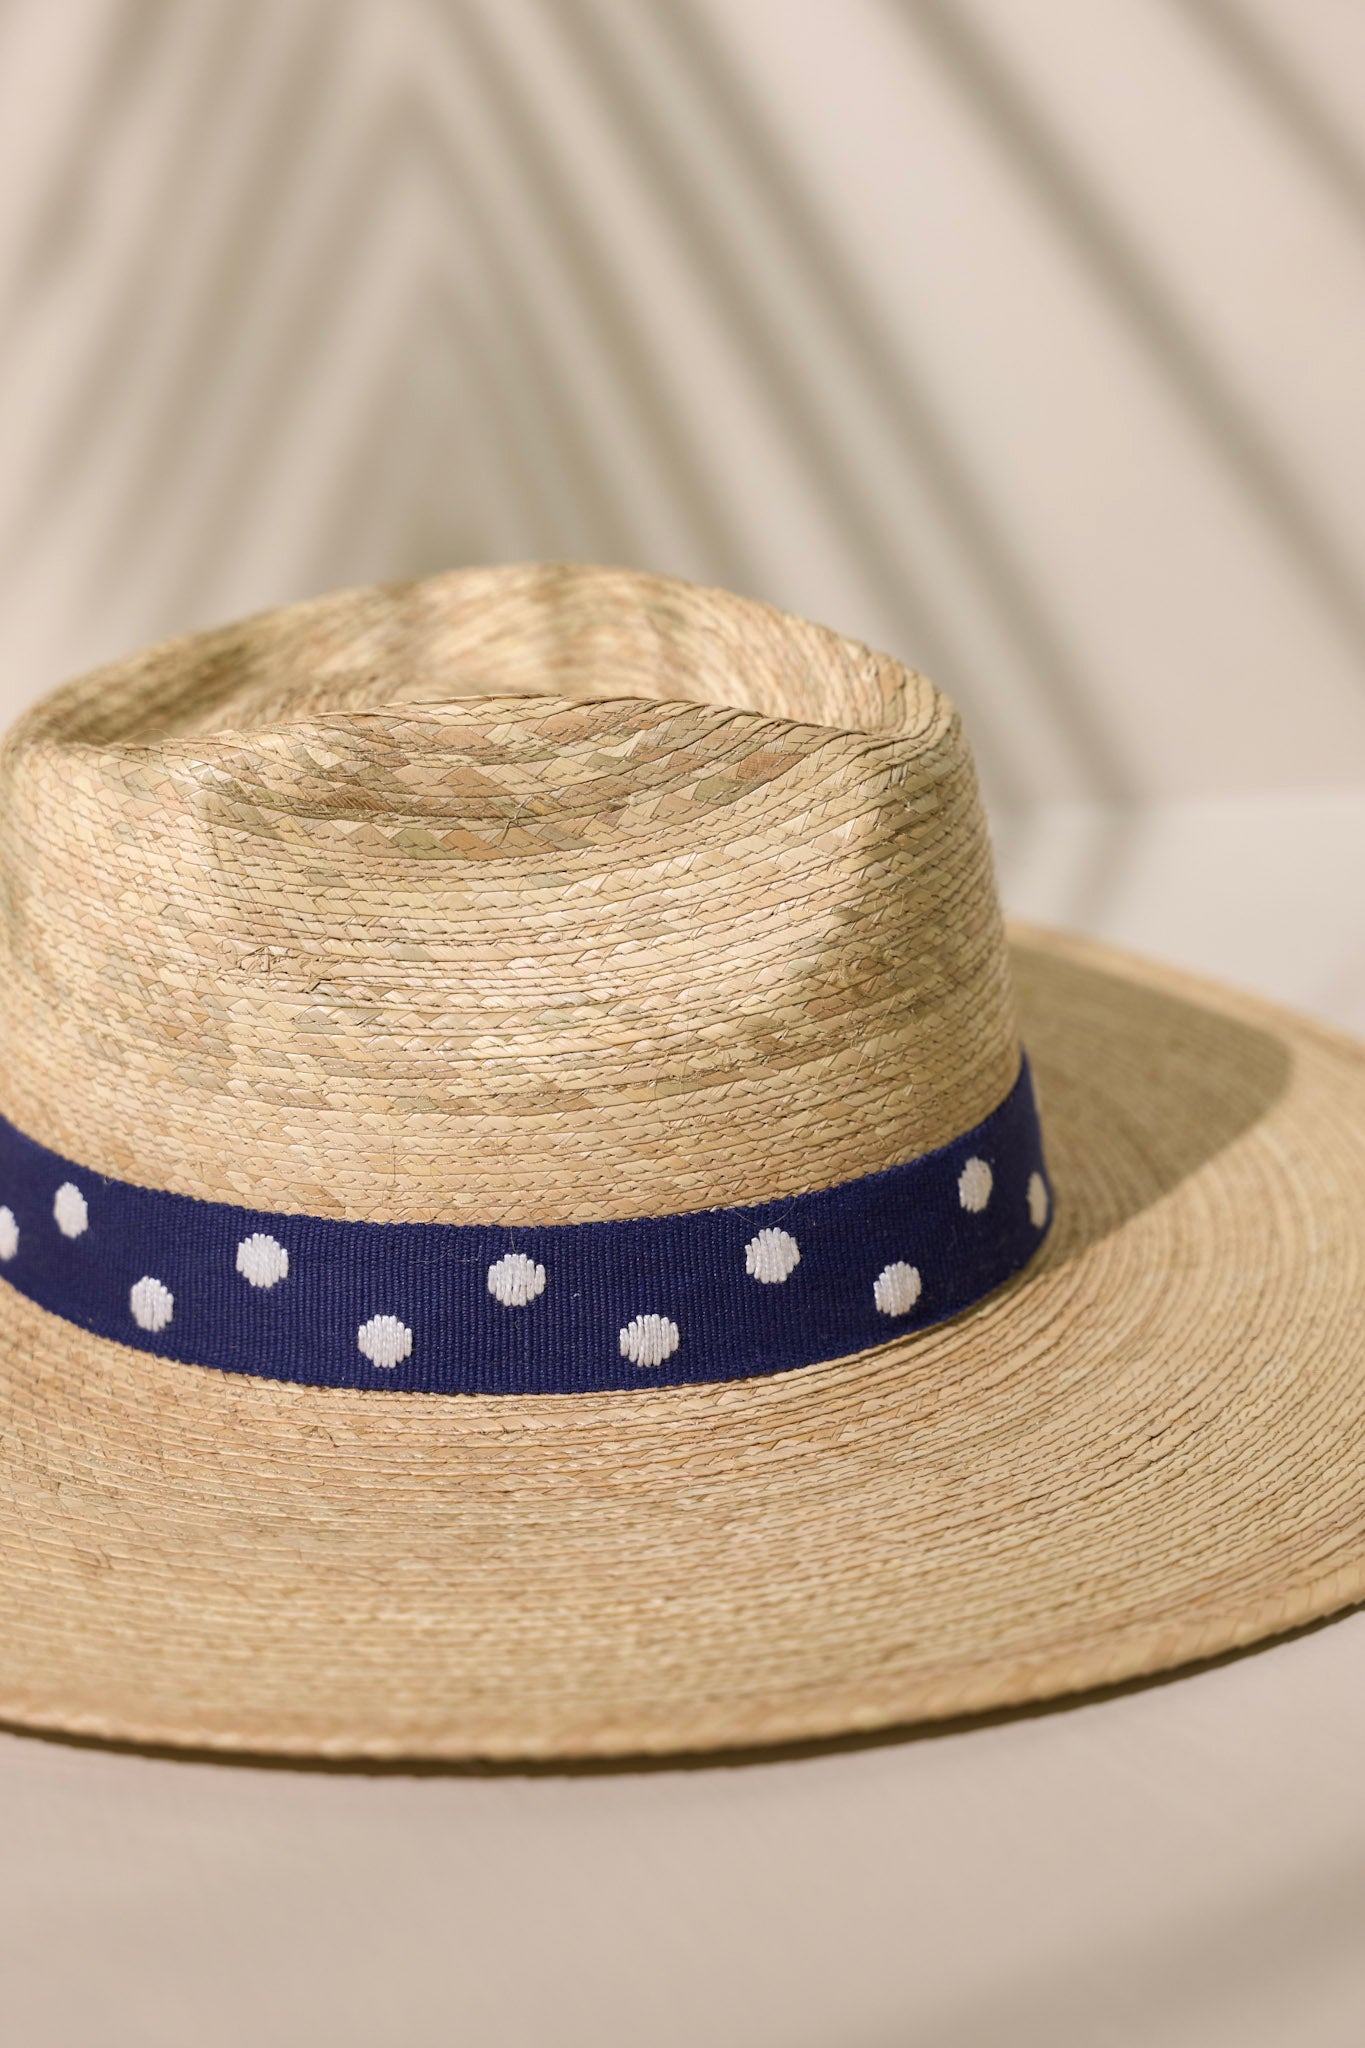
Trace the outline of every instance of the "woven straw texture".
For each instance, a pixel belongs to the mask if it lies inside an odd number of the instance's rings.
[[[953,1324],[842,1362],[729,1385],[517,1400],[312,1390],[181,1366],[87,1336],[4,1289],[0,1376],[0,1714],[16,1722],[143,1740],[334,1756],[564,1756],[752,1744],[965,1712],[1096,1685],[1256,1640],[1364,1594],[1365,1061],[1357,1048],[1275,1011],[1079,945],[1021,936],[1010,973],[970,765],[953,713],[923,680],[831,635],[725,596],[608,571],[489,571],[330,599],[157,651],[61,692],[20,726],[4,755],[5,1112],[31,1134],[103,1171],[197,1195],[370,1219],[557,1221],[680,1210],[814,1187],[901,1160],[977,1121],[1013,1079],[1020,1016],[1040,1087],[1059,1214],[1045,1253],[1020,1281]]]
[[[704,1208],[825,1186],[906,1159],[971,1127],[1007,1093],[1019,1057],[987,845],[970,761],[953,711],[923,680],[830,634],[724,595],[610,571],[485,571],[320,601],[146,656],[57,694],[18,727],[5,754],[1,853],[9,931],[0,1108],[35,1139],[117,1177],[230,1201],[368,1220],[554,1222]]]

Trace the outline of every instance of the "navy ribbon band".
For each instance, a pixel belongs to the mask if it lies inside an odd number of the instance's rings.
[[[341,1221],[255,1211],[121,1182],[60,1158],[0,1118],[0,1277],[46,1310],[91,1333],[186,1363],[312,1385],[491,1394],[564,1393],[726,1380],[772,1373],[852,1354],[954,1316],[991,1293],[1026,1265],[1046,1233],[1052,1205],[1028,1060],[1008,1096],[979,1126],[934,1152],[852,1182],[759,1204],[639,1219],[525,1227]]]

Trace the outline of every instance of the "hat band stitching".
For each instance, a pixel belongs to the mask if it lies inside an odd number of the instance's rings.
[[[0,1277],[43,1308],[91,1333],[180,1362],[310,1385],[471,1394],[569,1393],[749,1378],[848,1356],[962,1313],[1023,1269],[1047,1233],[1053,1208],[1029,1063],[1022,1057],[1018,1078],[1003,1102],[976,1127],[930,1153],[850,1182],[763,1203],[642,1218],[535,1226],[345,1221],[241,1208],[107,1178],[59,1156],[0,1119]]]

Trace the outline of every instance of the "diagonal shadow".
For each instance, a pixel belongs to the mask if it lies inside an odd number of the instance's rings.
[[[975,111],[989,135],[1027,182],[1148,352],[1202,434],[1358,656],[1365,662],[1365,597],[1356,574],[1311,501],[1252,417],[1237,400],[1187,321],[1012,76],[961,7],[946,0],[886,0],[896,18],[915,32]]]
[[[310,567],[300,579],[302,589],[323,588],[397,576],[422,575],[425,566],[392,545],[395,533],[411,530],[424,511],[422,482],[415,476],[411,362],[410,347],[402,340],[368,382],[366,406],[357,418],[343,458],[328,477],[328,511],[315,538]],[[482,560],[485,550],[480,540],[450,548],[446,560]],[[440,444],[443,422],[426,421],[428,443]],[[454,498],[450,499],[448,528],[459,527]],[[462,490],[457,503],[462,513],[469,499]],[[421,308],[414,308],[414,324],[424,318]]]
[[[107,18],[100,54],[69,125],[69,142],[58,159],[54,180],[47,192],[35,196],[29,229],[14,269],[15,300],[39,294],[76,239],[93,181],[93,168],[107,160],[111,139],[124,120],[128,101],[134,97],[148,61],[171,16],[173,0],[119,0]],[[0,319],[0,336],[7,330],[8,319]]]
[[[582,208],[572,207],[561,170],[554,165],[541,139],[541,127],[515,92],[512,78],[482,24],[474,28],[471,14],[461,15],[465,54],[476,43],[482,85],[513,144],[524,171],[534,174],[534,198],[555,227],[557,238],[586,294],[599,308],[605,295],[619,302],[620,295],[592,239],[584,232]],[[883,557],[882,593],[892,614],[909,622],[910,637],[939,650],[933,664],[940,674],[963,667],[948,650],[946,631],[923,590],[916,587],[904,563],[890,555],[879,529],[851,502],[839,503],[846,529],[857,524],[858,538]],[[664,454],[670,480],[677,481],[679,453],[691,460],[687,438],[653,372],[651,358],[632,334],[628,344],[615,322],[613,356],[629,360],[632,381],[648,368],[651,391],[651,416],[666,442]],[[719,555],[723,578],[735,586],[753,591],[761,580],[751,562],[736,553],[732,540]],[[613,93],[612,113],[633,128],[636,147],[652,133],[647,119],[640,119],[628,93],[618,100]],[[799,422],[802,407],[787,407],[784,417],[789,425]],[[860,558],[867,565],[865,548]]]
[[[535,437],[530,431],[515,383],[508,379],[496,332],[485,333],[477,312],[460,302],[448,279],[437,278],[431,288],[433,324],[448,336],[449,351],[460,356],[479,405],[491,425],[490,441],[499,456],[503,481],[518,506],[515,528],[517,550],[533,560],[552,559],[561,537],[546,506],[543,479],[537,469]]]
[[[945,618],[888,533],[884,515],[870,505],[820,407],[811,398],[752,287],[748,271],[697,200],[689,178],[623,68],[611,40],[583,7],[557,4],[552,18],[641,171],[650,181],[667,218],[687,248],[711,298],[722,309],[778,414],[788,444],[796,449],[879,602],[918,662],[969,702],[972,695],[969,664],[958,655]],[[993,775],[1007,797],[1020,798],[1018,778],[1007,759],[991,756]],[[517,135],[518,149],[526,146],[526,132]],[[988,725],[984,751],[991,752]]]
[[[589,212],[576,200],[564,163],[558,161],[512,67],[505,63],[474,6],[454,12],[433,4],[430,17],[448,39],[456,66],[472,80],[507,144],[509,154],[540,218],[547,224],[579,298],[596,328],[603,355],[614,367],[652,446],[656,467],[702,541],[714,575],[752,591],[761,580],[757,561],[719,492],[708,477],[683,420],[676,411],[630,302],[590,225]]]
[[[1224,0],[1167,0],[1178,14],[1207,38],[1256,95],[1263,109],[1277,120],[1311,166],[1349,212],[1358,228],[1365,230],[1365,160],[1354,150],[1351,139],[1333,122],[1310,89],[1258,26]]]
[[[240,435],[236,456],[215,494],[209,515],[198,524],[182,567],[172,581],[168,602],[172,616],[195,616],[212,587],[215,565],[230,548],[233,535],[250,516],[262,468],[308,375],[312,361],[358,284],[355,252],[380,232],[399,177],[414,173],[427,189],[464,198],[460,219],[495,295],[508,352],[520,355],[530,399],[565,474],[573,478],[583,530],[595,550],[627,561],[633,536],[627,509],[611,492],[586,422],[555,357],[553,339],[521,278],[456,138],[438,126],[426,105],[393,99],[386,104],[364,143],[349,154],[347,180],[333,202],[329,232],[316,246],[307,270],[295,282],[293,312],[256,393],[251,420]]]
[[[1012,551],[1009,540],[942,424],[944,417],[902,336],[893,345],[880,328],[857,279],[801,191],[784,151],[698,10],[664,8],[650,19],[669,40],[680,63],[692,72],[709,115],[778,228],[785,247],[803,274],[809,292],[854,367],[862,394],[873,401],[907,464],[921,472],[947,528],[952,532],[1057,719],[1097,795],[1122,798],[1132,792],[1130,771],[1096,710],[1091,682],[1081,671],[1054,616]],[[705,235],[699,208],[674,201],[708,274],[716,273],[715,237]],[[782,362],[770,323],[758,343],[765,375]],[[749,280],[733,262],[728,267],[732,293],[742,293]]]
[[[139,237],[120,267],[116,293],[87,344],[85,378],[76,382],[62,411],[56,435],[23,507],[20,530],[3,538],[12,560],[23,561],[22,533],[39,534],[79,476],[103,427],[118,414],[128,361],[162,296],[161,286],[192,230],[197,183],[190,166],[202,161],[205,142],[228,114],[234,81],[242,68],[259,19],[260,0],[214,0],[209,36],[194,72],[194,86],[180,110],[168,152],[171,168],[157,205],[142,213]],[[102,166],[85,142],[73,159],[71,193],[76,194],[98,182]]]
[[[376,572],[410,577],[442,569],[455,559],[465,563],[493,559],[489,534],[472,523],[467,538],[454,542],[449,519],[429,519],[423,494],[385,492],[376,485],[400,435],[394,427],[412,393],[408,350],[398,347],[373,385],[375,396],[332,486],[333,510],[320,531],[303,581],[310,588],[338,579],[374,578],[378,560],[374,546],[365,544],[364,532],[376,522],[403,526],[409,537]],[[490,418],[504,483],[510,484],[520,531],[535,536],[535,553],[543,558],[553,546],[542,512],[540,489],[524,444],[516,406],[502,384],[495,352],[485,347],[476,325],[444,281],[429,283],[424,300],[411,310],[406,324],[422,332],[439,334],[445,360],[460,366],[464,419],[474,407]],[[439,422],[434,452],[438,453],[445,422]]]
[[[199,392],[216,383],[240,342],[242,314],[270,243],[270,195],[292,176],[326,115],[331,38],[319,53],[320,16],[296,43],[279,84],[272,92],[262,142],[232,207],[226,263],[216,267],[179,337],[167,391],[141,447],[125,494],[126,516],[110,533],[92,579],[107,590],[126,573],[129,547],[174,499]],[[179,127],[164,206],[150,213],[127,287],[96,337],[91,372],[65,416],[65,432],[45,472],[43,492],[26,508],[33,531],[50,515],[92,439],[117,410],[119,373],[136,333],[139,300],[156,297],[159,252],[174,249],[190,164],[198,157],[210,81],[221,85],[221,67],[242,62],[243,38],[260,17],[219,9],[202,84]],[[560,171],[543,147],[532,164],[535,202],[555,205],[555,223],[571,251],[572,282],[587,299],[613,360],[625,357],[633,397],[643,399],[663,475],[681,492],[722,577],[752,584],[758,579],[732,521],[727,524],[703,479],[610,272],[564,193]],[[434,160],[428,189],[468,199],[474,179],[469,164],[450,165],[451,143],[420,104],[410,111],[420,153]],[[522,149],[537,133],[506,72],[488,73],[483,74]],[[125,93],[140,74],[165,15],[140,0],[138,65],[126,57],[114,85]],[[464,223],[480,240],[486,270],[500,268],[503,300],[516,297],[515,281],[495,228],[476,217]],[[325,258],[299,286],[304,301],[334,283],[339,304],[345,252],[333,243],[334,265]],[[336,208],[341,221],[356,219],[356,186],[368,175],[383,187],[385,151],[366,153],[359,177]],[[542,400],[566,381],[555,363],[553,343],[541,334],[536,382]],[[596,466],[589,433],[579,432],[572,468],[590,499]],[[254,417],[243,437],[238,475],[270,441]],[[889,601],[906,610],[906,574],[888,554]],[[62,204],[72,207],[97,168],[86,153]],[[619,537],[607,553],[630,560],[633,537],[623,511],[612,521]],[[300,349],[283,351],[300,377],[307,377],[307,339]],[[301,306],[296,317],[302,331],[324,323]],[[524,295],[513,322],[524,330],[531,307]],[[596,517],[586,553],[608,522]],[[272,362],[268,384],[284,389]],[[389,132],[397,156],[400,121]],[[958,667],[947,653],[938,667]]]
[[[271,197],[292,174],[317,133],[332,79],[335,37],[321,34],[325,25],[314,8],[312,21],[294,44],[271,97],[259,147],[235,197],[224,262],[215,264],[179,344],[166,396],[136,457],[134,473],[123,494],[126,518],[106,535],[106,545],[94,564],[92,580],[97,587],[110,588],[126,573],[130,553],[165,500],[175,500],[177,459],[193,430],[195,408],[204,389],[213,390],[241,340],[235,311],[246,302],[270,242]],[[77,401],[77,441],[110,416],[110,387],[100,378]],[[96,357],[119,368],[122,346],[101,333]],[[148,225],[146,240],[153,247],[167,239],[167,220],[160,212]],[[188,155],[198,152],[198,125],[190,120],[179,135]],[[177,190],[189,182],[177,173],[167,183]]]
[[[295,179],[314,139],[337,78],[339,43],[336,12],[325,18],[317,0],[294,0],[303,24],[272,82],[268,103],[252,131],[252,148],[234,192],[231,212],[197,301],[183,321],[153,420],[135,450],[123,494],[125,517],[107,532],[105,551],[95,560],[94,577],[107,584],[126,572],[131,555],[158,516],[171,516],[182,484],[185,456],[205,394],[216,392],[229,371],[261,277],[277,238],[278,196]]]

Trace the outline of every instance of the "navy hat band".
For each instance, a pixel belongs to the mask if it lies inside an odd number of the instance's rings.
[[[45,1309],[93,1334],[189,1364],[314,1385],[480,1394],[557,1394],[736,1379],[787,1370],[855,1353],[956,1315],[992,1292],[1026,1265],[1048,1229],[1052,1202],[1027,1059],[1009,1095],[982,1123],[934,1152],[850,1182],[765,1203],[626,1220],[535,1226],[344,1221],[247,1209],[117,1181],[58,1156],[0,1118],[0,1278]]]

